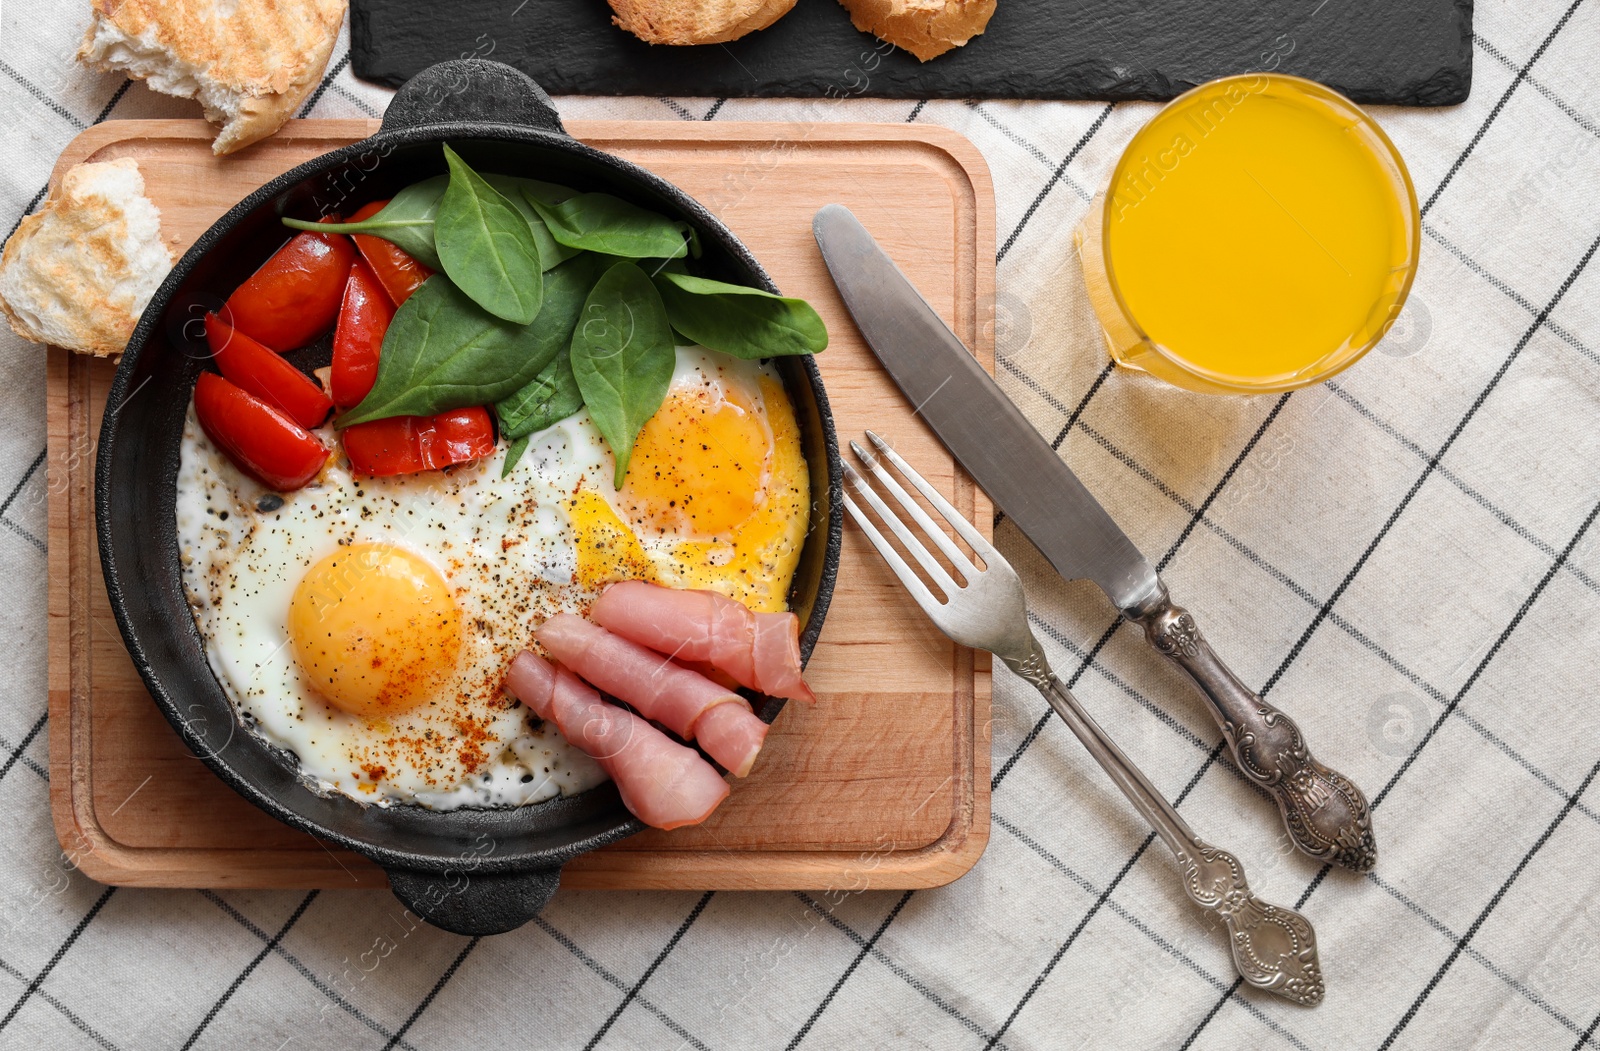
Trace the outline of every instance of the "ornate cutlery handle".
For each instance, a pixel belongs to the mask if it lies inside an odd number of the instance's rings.
[[[1320,763],[1310,754],[1300,730],[1291,718],[1250,690],[1226,667],[1200,633],[1190,612],[1172,603],[1163,585],[1154,597],[1125,615],[1142,626],[1149,642],[1190,676],[1207,699],[1239,770],[1274,797],[1294,843],[1306,854],[1362,872],[1370,870],[1377,860],[1368,800],[1350,780]]]
[[[1231,853],[1191,838],[1192,847],[1177,848],[1174,852],[1183,872],[1185,890],[1192,901],[1225,923],[1237,971],[1248,984],[1269,990],[1303,1006],[1316,1006],[1323,998],[1325,988],[1318,960],[1314,930],[1304,916],[1292,909],[1264,902],[1250,890],[1239,862]]]
[[[1031,654],[1024,660],[1003,659],[1012,669],[1035,686],[1171,850],[1180,867],[1184,891],[1195,904],[1224,922],[1236,970],[1246,982],[1306,1007],[1321,1003],[1325,991],[1313,928],[1306,918],[1294,910],[1262,901],[1249,888],[1241,865],[1234,855],[1200,841],[1180,815],[1098,725],[1053,673],[1035,640]]]

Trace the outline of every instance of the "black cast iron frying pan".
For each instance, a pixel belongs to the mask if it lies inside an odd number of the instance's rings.
[[[242,727],[209,666],[182,589],[175,524],[176,479],[183,422],[194,383],[209,356],[199,322],[287,238],[278,217],[344,211],[446,170],[439,144],[448,141],[476,170],[528,176],[614,194],[693,223],[703,239],[702,273],[777,291],[767,274],[728,228],[682,191],[634,164],[590,148],[567,135],[549,97],[526,75],[500,63],[463,59],[433,66],[408,82],[395,96],[376,136],[304,163],[250,194],[203,234],[172,271],[143,314],[115,376],[100,436],[95,486],[97,530],[108,597],[131,656],[159,708],[186,742],[225,782],[254,804],[290,825],[368,856],[386,869],[395,895],[420,917],[446,930],[473,935],[506,932],[530,920],[554,894],[564,862],[641,830],[610,783],[577,795],[517,809],[432,811],[412,805],[381,808],[312,793],[296,774],[292,758]],[[803,623],[802,652],[808,658],[823,624],[838,565],[841,529],[840,467],[831,415],[816,366],[810,358],[783,358],[778,364],[798,418],[813,491],[810,530],[789,600]],[[328,339],[293,356],[306,368],[326,363],[330,351]],[[751,696],[759,715],[770,722],[783,707],[779,699]]]

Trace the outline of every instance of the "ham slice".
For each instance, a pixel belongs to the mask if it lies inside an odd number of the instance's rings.
[[[732,691],[663,656],[568,612],[551,617],[535,631],[536,638],[558,661],[589,682],[633,707],[646,718],[660,723],[685,740],[696,740],[712,758],[737,776],[745,776],[752,767],[769,727],[751,712],[748,703]]]
[[[676,742],[633,713],[610,704],[565,668],[558,668],[533,653],[524,651],[515,658],[507,673],[507,688],[541,718],[553,722],[566,740],[595,759],[616,784],[628,810],[648,825],[667,830],[700,823],[730,794],[729,784],[696,751]]]
[[[694,727],[695,739],[702,749],[735,776],[742,778],[749,773],[763,745],[769,726],[745,707],[730,704],[715,706],[704,712]]]
[[[706,661],[679,660],[673,662],[698,673],[715,683],[731,691],[737,691],[741,684],[730,675]]]
[[[706,662],[728,674],[740,684],[771,696],[814,702],[816,697],[803,679],[799,647],[799,619],[792,613],[755,613],[733,600],[712,591],[671,589],[637,580],[614,584],[594,603],[590,617],[603,627],[634,642],[683,662]]]

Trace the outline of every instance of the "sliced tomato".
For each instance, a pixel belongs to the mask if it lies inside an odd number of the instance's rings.
[[[317,437],[272,406],[216,373],[201,373],[194,392],[196,416],[207,436],[228,455],[238,468],[272,490],[284,492],[302,487],[319,473],[330,454]]]
[[[342,432],[345,451],[354,469],[361,474],[383,476],[412,473],[439,468],[483,457],[495,451],[496,441],[490,414],[483,406],[452,410],[432,416],[401,416],[352,425]]]
[[[293,237],[228,298],[223,315],[231,326],[279,353],[305,346],[332,326],[337,315],[348,273],[357,254],[348,237],[342,235],[302,232]]]
[[[383,339],[396,309],[370,267],[363,259],[357,259],[350,269],[342,300],[333,345],[330,391],[335,405],[342,409],[357,405],[371,389],[376,378]]]
[[[434,272],[388,240],[366,234],[350,235],[361,255],[371,267],[378,280],[395,306],[401,305]],[[387,204],[387,199],[369,203],[355,212],[349,221],[356,222],[369,218]]]
[[[318,383],[273,351],[244,334],[233,329],[214,312],[205,317],[205,330],[215,363],[227,379],[248,393],[269,403],[302,427],[315,428],[325,421],[334,404]]]

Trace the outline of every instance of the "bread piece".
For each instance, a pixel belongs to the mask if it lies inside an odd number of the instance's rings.
[[[79,164],[69,169],[39,211],[24,218],[0,254],[0,309],[18,335],[26,339],[102,356],[121,353],[148,301],[171,269],[172,258],[161,239],[159,210],[144,195],[144,181],[133,159],[121,159],[108,162]]]
[[[670,45],[696,45],[728,42],[769,26],[793,8],[796,0],[608,0],[614,12],[613,23],[647,43]]]
[[[322,78],[343,18],[346,0],[93,0],[93,19],[76,57],[99,71],[120,71],[160,92],[199,100],[208,120],[223,124],[212,148],[220,156],[241,149],[277,131]]]
[[[924,62],[957,47],[963,46],[983,32],[995,9],[996,0],[839,0],[849,12],[855,27],[909,52]]]

